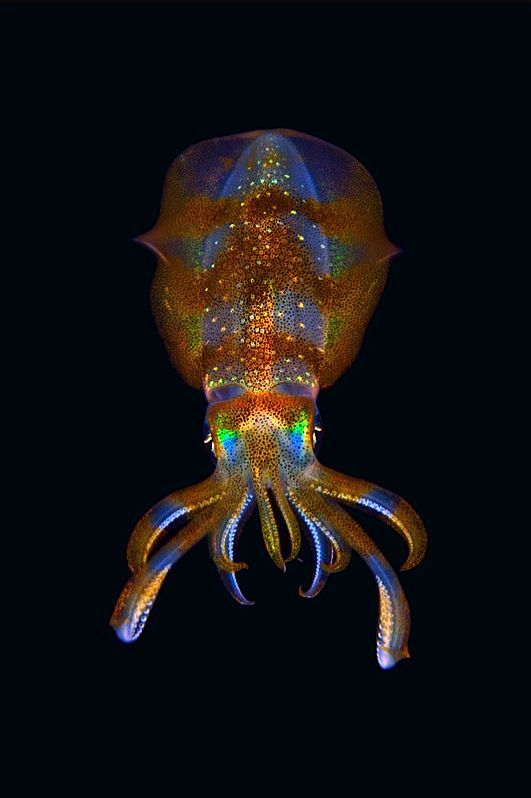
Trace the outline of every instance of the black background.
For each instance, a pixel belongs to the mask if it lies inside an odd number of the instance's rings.
[[[459,704],[460,727],[472,721],[476,660],[469,635],[478,600],[470,575],[481,532],[475,521],[474,407],[470,393],[481,353],[476,314],[483,282],[494,273],[489,207],[499,175],[492,167],[493,153],[509,155],[512,112],[522,102],[524,34],[516,6],[204,5],[2,8],[32,169],[47,175],[40,185],[48,228],[38,264],[49,272],[57,307],[49,321],[59,329],[64,388],[54,402],[60,436],[67,439],[67,454],[58,457],[65,488],[53,494],[73,508],[55,515],[57,582],[67,596],[36,636],[54,700],[97,708],[102,727],[115,725],[125,709],[159,712],[179,707],[179,727],[233,718],[244,727],[269,713],[294,734],[338,713],[349,719],[367,712],[418,725]],[[412,609],[411,659],[389,672],[379,671],[374,654],[378,596],[369,571],[354,557],[348,570],[331,578],[322,594],[312,602],[299,599],[296,588],[310,576],[308,557],[282,575],[267,558],[255,519],[249,523],[240,552],[252,567],[240,580],[256,607],[240,607],[225,593],[204,545],[199,545],[169,575],[142,637],[130,647],[120,643],[107,625],[115,600],[127,576],[125,546],[139,515],[167,493],[205,478],[212,469],[201,440],[205,401],[173,372],[149,311],[149,289],[155,258],[131,240],[155,223],[164,174],[173,158],[188,145],[215,136],[279,126],[301,130],[345,148],[368,168],[380,188],[389,238],[402,247],[356,363],[318,402],[326,431],[319,459],[335,469],[372,480],[405,497],[423,517],[431,540],[425,562],[401,578]],[[378,520],[356,514],[397,569],[406,555],[402,541]]]

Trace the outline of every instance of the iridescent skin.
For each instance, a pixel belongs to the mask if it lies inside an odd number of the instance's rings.
[[[207,141],[190,148],[174,161],[166,178],[160,216],[155,228],[138,239],[158,254],[158,266],[151,291],[155,319],[175,367],[190,385],[204,390],[208,403],[206,422],[216,464],[215,472],[201,484],[177,491],[159,502],[139,521],[130,538],[127,556],[132,575],[119,597],[110,623],[124,642],[134,641],[140,634],[167,573],[182,555],[206,536],[212,557],[227,589],[240,604],[252,604],[241,592],[236,574],[247,565],[235,559],[235,540],[249,514],[257,507],[267,551],[280,570],[298,555],[302,528],[315,555],[315,565],[310,585],[301,595],[309,598],[318,595],[330,574],[347,567],[352,549],[363,558],[375,577],[380,599],[377,658],[383,669],[408,656],[409,607],[395,572],[364,531],[339,504],[344,503],[377,515],[405,538],[410,552],[401,570],[412,568],[424,558],[427,534],[420,518],[403,499],[371,483],[335,472],[317,462],[314,450],[319,421],[315,400],[320,389],[331,385],[356,358],[367,326],[385,284],[390,258],[399,251],[386,239],[379,191],[365,168],[347,153],[320,140],[288,130],[254,132]],[[275,502],[289,534],[290,552],[283,553],[274,508]],[[185,525],[172,536],[172,525],[185,519]]]

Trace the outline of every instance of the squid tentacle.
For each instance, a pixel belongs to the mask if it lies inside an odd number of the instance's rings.
[[[276,502],[285,522],[290,537],[291,551],[289,556],[285,562],[290,562],[296,558],[300,550],[301,542],[301,535],[299,526],[296,518],[286,498],[284,488],[278,475],[271,479],[271,488]]]
[[[124,587],[116,604],[110,623],[118,636],[124,642],[132,642],[138,638],[144,627],[149,614],[166,576],[173,565],[189,550],[200,541],[219,520],[219,512],[215,507],[205,509],[196,516],[179,532],[147,561],[139,570],[134,573]]]
[[[253,481],[263,537],[266,548],[272,560],[279,569],[285,572],[286,568],[285,562],[281,551],[280,538],[277,524],[273,508],[266,488],[267,476],[257,471],[253,475]]]
[[[408,602],[394,570],[365,531],[335,501],[317,496],[318,501],[321,505],[321,516],[326,524],[336,531],[366,563],[375,577],[379,593],[379,621],[377,641],[377,659],[383,669],[392,668],[399,660],[410,657],[407,645],[410,626],[410,615]]]
[[[399,496],[368,481],[348,476],[319,464],[315,477],[310,477],[313,488],[339,502],[358,507],[362,510],[377,516],[398,532],[407,543],[409,552],[406,560],[401,567],[401,571],[408,570],[419,564],[424,557],[427,546],[427,532],[421,519],[409,504]]]
[[[349,564],[351,557],[351,549],[344,542],[341,537],[322,517],[320,501],[324,501],[310,488],[299,488],[297,494],[290,490],[288,493],[291,501],[296,502],[312,523],[322,534],[328,541],[332,547],[334,556],[332,561],[328,562],[322,562],[321,567],[326,573],[337,573],[345,569]]]
[[[142,568],[147,561],[152,550],[171,524],[185,517],[190,518],[203,509],[218,501],[224,491],[220,483],[213,475],[197,485],[173,492],[155,504],[137,523],[130,537],[127,548],[127,559],[130,570],[134,573]]]
[[[319,528],[311,519],[300,504],[293,497],[291,499],[297,511],[304,522],[304,529],[315,556],[315,567],[313,577],[309,587],[305,592],[301,585],[299,588],[299,595],[304,598],[314,598],[319,594],[325,585],[330,574],[323,566],[332,564],[334,556],[333,549],[327,537],[321,532]]]
[[[230,573],[234,573],[244,569],[248,569],[248,564],[244,562],[235,562],[232,556],[228,554],[227,541],[233,522],[238,526],[241,517],[250,501],[248,487],[239,481],[235,484],[229,485],[227,489],[224,504],[228,509],[225,515],[223,523],[209,535],[209,551],[212,559],[218,569]]]
[[[299,590],[299,595],[304,598],[314,598],[319,594],[325,585],[330,574],[329,567],[332,563],[334,555],[333,550],[328,540],[319,530],[319,528],[308,519],[307,522],[308,536],[311,540],[316,556],[316,565],[314,575],[311,584],[305,592],[300,585]]]
[[[255,602],[247,599],[242,592],[237,580],[235,571],[248,567],[246,563],[235,563],[233,558],[236,540],[245,520],[254,508],[254,496],[251,490],[246,489],[240,500],[236,510],[232,514],[230,518],[221,529],[211,534],[209,542],[211,554],[216,566],[222,582],[231,596],[239,603],[246,606],[253,606]]]

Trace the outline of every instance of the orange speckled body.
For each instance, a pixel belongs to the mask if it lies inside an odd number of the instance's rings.
[[[315,553],[316,567],[310,588],[302,595],[316,596],[329,574],[346,566],[353,548],[373,570],[380,594],[379,663],[386,668],[408,655],[409,609],[395,574],[373,543],[337,502],[355,504],[379,515],[406,539],[411,549],[406,568],[422,559],[426,543],[424,526],[409,505],[386,490],[323,468],[314,455],[315,433],[319,430],[315,402],[319,389],[333,384],[357,356],[367,326],[385,284],[390,258],[399,251],[386,238],[379,192],[365,168],[347,153],[318,139],[288,130],[254,132],[207,141],[190,148],[175,160],[167,175],[159,220],[154,228],[139,239],[158,254],[158,266],[152,286],[152,304],[157,324],[175,367],[190,385],[204,390],[208,402],[207,421],[217,463],[215,473],[201,485],[172,494],[145,515],[133,533],[127,554],[133,575],[121,595],[111,622],[121,639],[131,641],[139,635],[168,570],[191,545],[208,535],[211,554],[228,589],[241,604],[249,603],[241,593],[234,574],[245,565],[233,559],[236,536],[249,512],[258,507],[266,548],[280,569],[299,552],[301,524]],[[277,504],[292,541],[289,557],[282,551],[273,505]],[[186,518],[189,524],[161,547],[178,518]]]
[[[361,164],[336,147],[290,131],[259,132],[209,141],[192,147],[173,163],[167,178],[160,218],[154,229],[140,238],[159,254],[159,265],[153,285],[153,307],[157,323],[176,367],[191,385],[209,390],[226,385],[239,385],[251,391],[265,391],[281,383],[299,382],[315,389],[332,384],[356,357],[367,324],[385,284],[389,259],[397,251],[384,234],[380,197],[373,180]],[[319,148],[319,161],[310,172],[300,151],[304,147]],[[201,188],[209,193],[189,194],[197,170],[205,174],[208,163],[208,181]],[[331,189],[322,188],[332,163],[343,179]],[[318,189],[328,199],[318,200]]]

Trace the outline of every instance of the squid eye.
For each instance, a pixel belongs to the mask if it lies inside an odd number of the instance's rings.
[[[314,424],[312,437],[314,453],[317,455],[321,447],[324,434],[322,422],[320,414],[316,407],[314,417]]]
[[[207,421],[205,419],[203,426],[203,442],[205,446],[210,460],[215,464],[217,463],[217,458],[215,457],[214,446],[211,433],[210,427]]]

